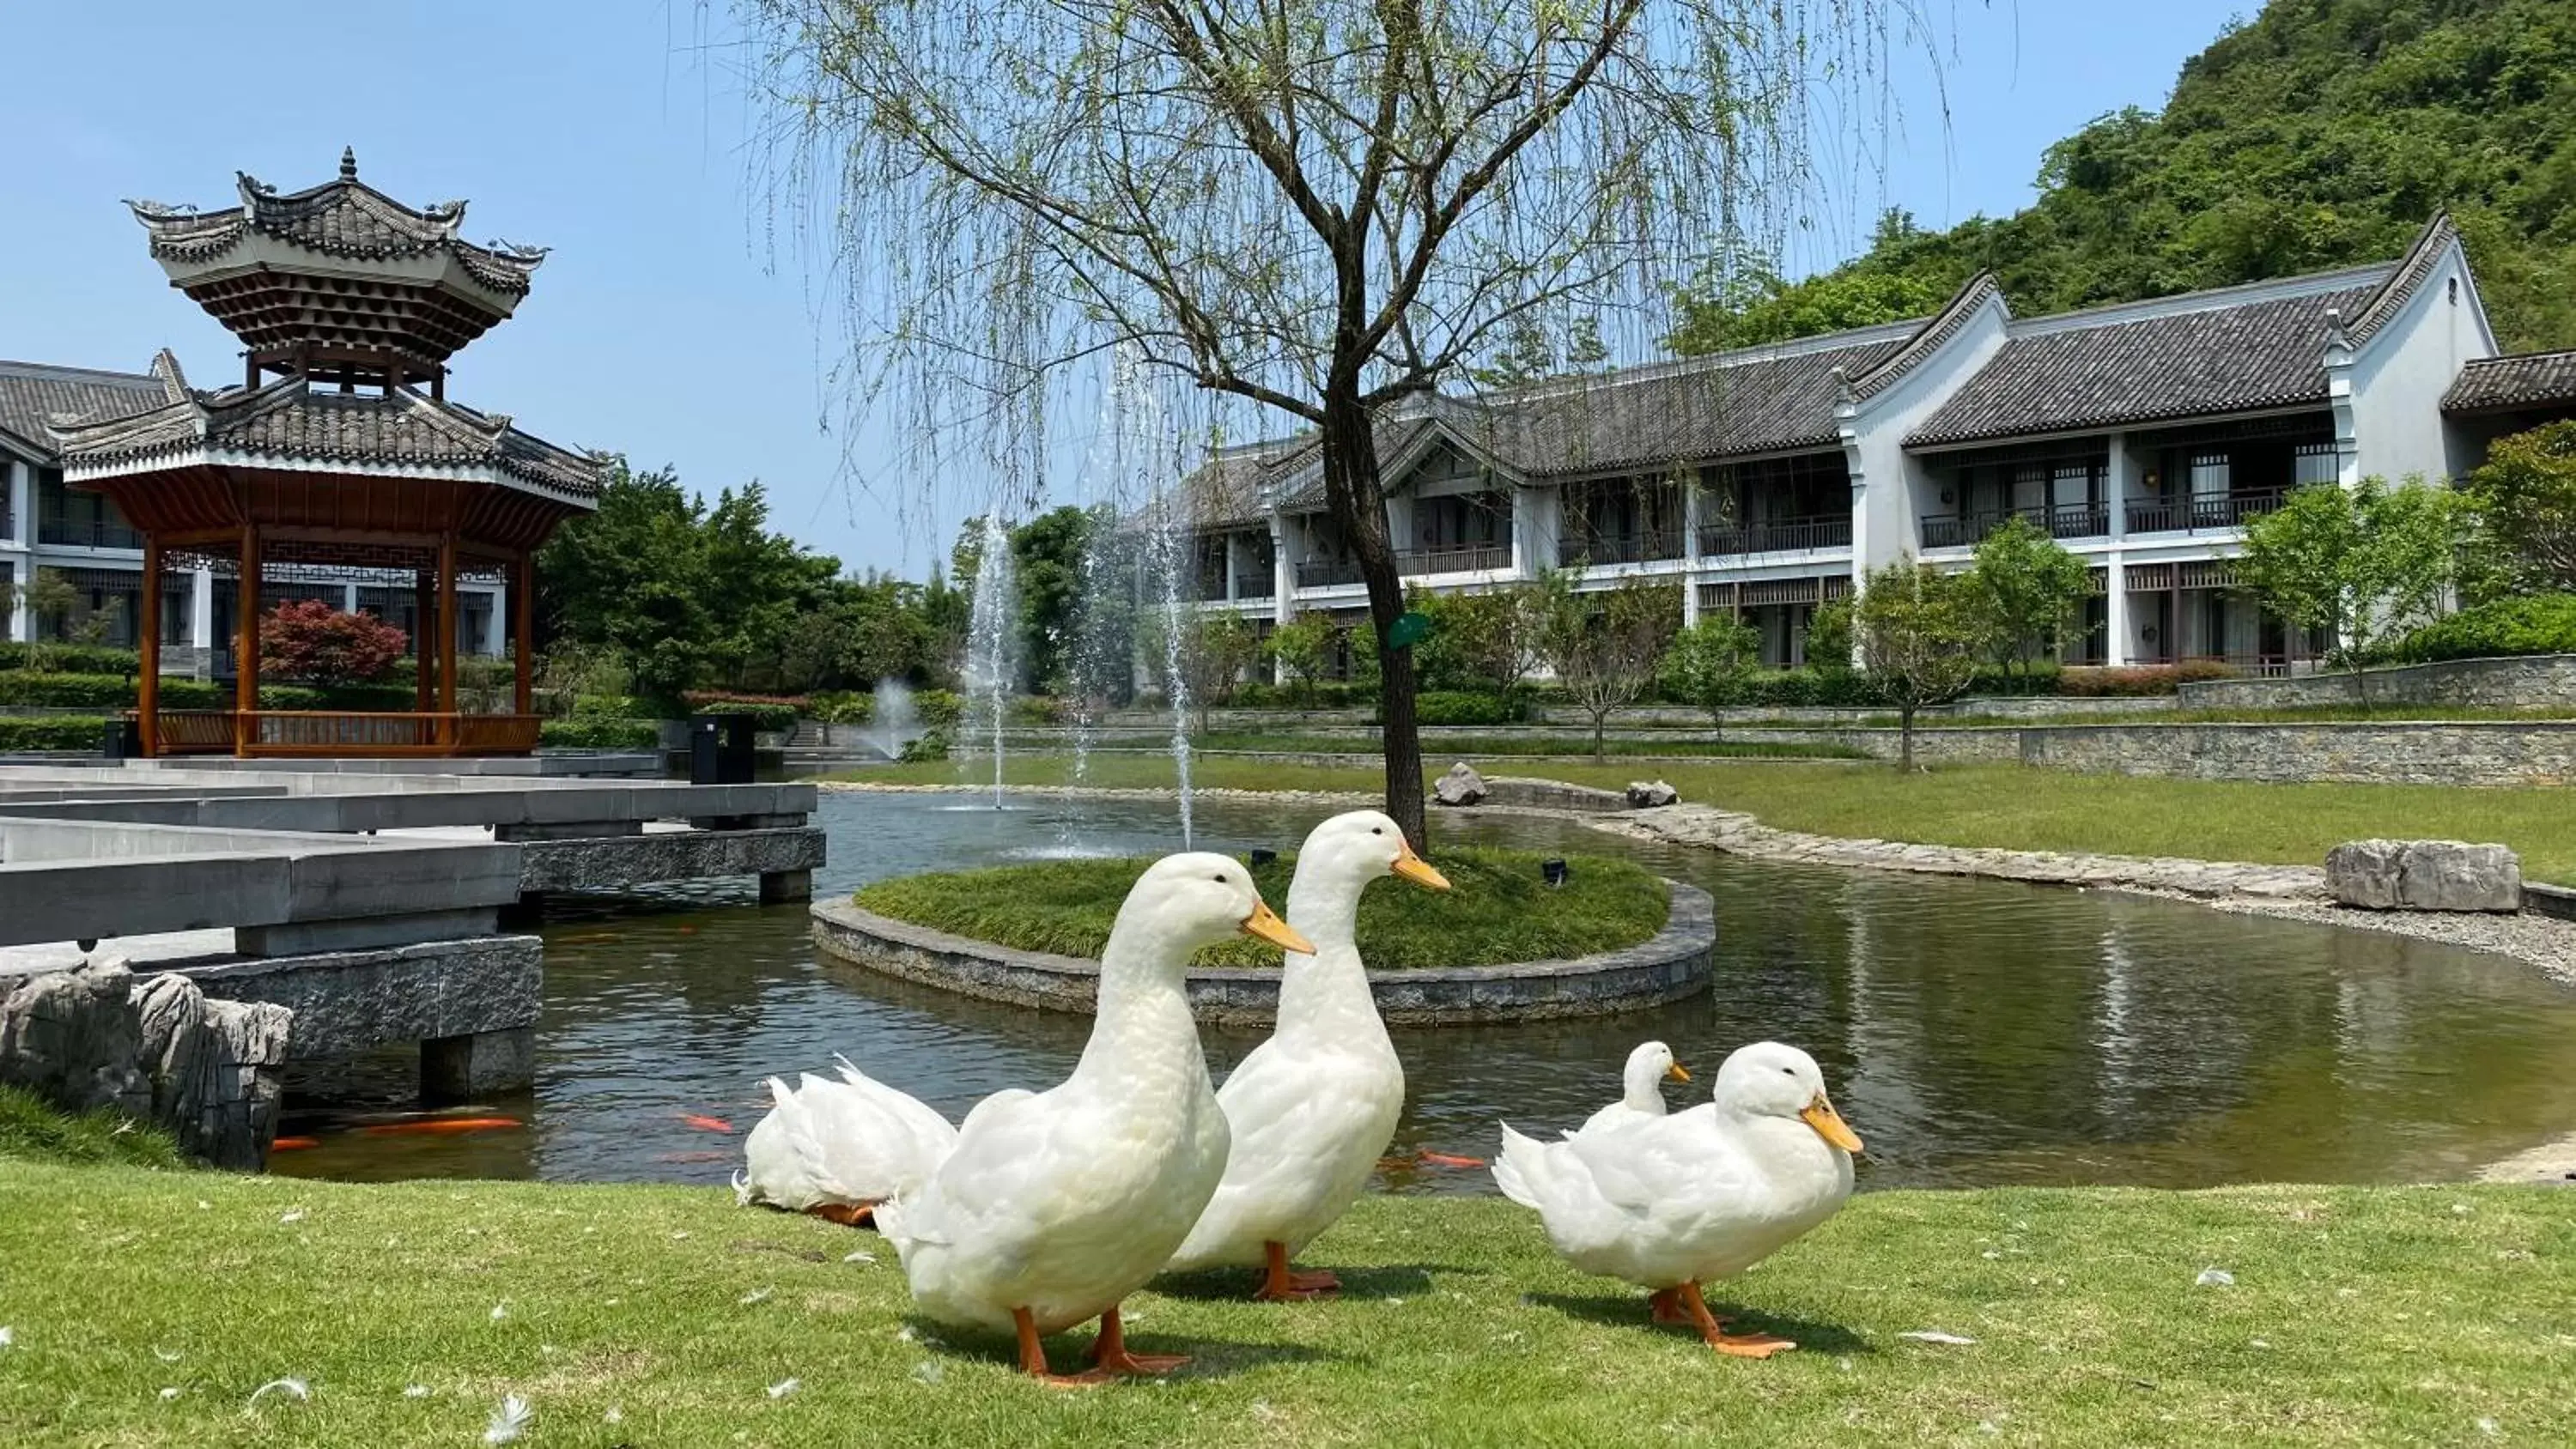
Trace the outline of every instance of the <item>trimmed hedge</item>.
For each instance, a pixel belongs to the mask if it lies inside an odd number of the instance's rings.
[[[13,670],[0,672],[0,705],[122,710],[137,704],[137,680],[130,675],[101,673],[60,673]],[[260,690],[261,707],[278,710],[342,710],[372,712],[407,712],[414,707],[417,692],[413,686],[361,685],[323,687],[286,684],[263,684]],[[161,682],[161,703],[170,709],[214,709],[230,707],[235,697],[232,686],[164,676]]]
[[[1323,682],[1303,687],[1250,681],[1236,686],[1229,701],[1231,706],[1252,709],[1275,708],[1344,708],[1377,703],[1378,691],[1375,687],[1335,682]]]
[[[2388,651],[2386,659],[2372,662],[2423,663],[2462,659],[2576,652],[2576,594],[2554,593],[2505,598],[2460,611],[2409,633]]]
[[[141,667],[137,650],[116,647],[59,644],[41,647],[52,656],[50,662],[55,672],[89,674],[121,674],[134,672]],[[29,645],[19,642],[0,642],[0,671],[27,669]]]
[[[547,720],[541,725],[540,742],[542,747],[564,749],[650,750],[659,746],[659,727],[651,720],[616,718]]]
[[[94,754],[100,752],[108,720],[102,717],[60,716],[14,717],[0,715],[0,752],[63,750]]]
[[[2186,660],[2178,663],[2115,667],[2068,667],[2060,672],[2058,694],[2076,697],[2146,697],[2175,694],[2179,684],[2237,677],[2240,672],[2232,666],[2217,660]]]
[[[1421,691],[1416,698],[1416,723],[1423,726],[1487,726],[1520,723],[1527,715],[1519,701],[1496,694],[1464,691]]]
[[[755,730],[762,733],[780,733],[795,730],[800,714],[798,707],[790,704],[729,698],[705,698],[691,702],[691,714],[745,714],[753,717]]]

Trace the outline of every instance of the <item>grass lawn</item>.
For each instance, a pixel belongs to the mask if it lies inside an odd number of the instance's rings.
[[[526,1398],[532,1446],[1573,1443],[1863,1444],[2568,1443],[2576,1430],[2564,1377],[2576,1338],[2576,1193],[2522,1188],[2251,1188],[2192,1194],[2046,1190],[1875,1194],[1712,1298],[1805,1347],[1765,1363],[1720,1360],[1679,1330],[1650,1327],[1640,1293],[1561,1265],[1530,1215],[1498,1200],[1369,1198],[1304,1256],[1343,1275],[1343,1300],[1281,1308],[1242,1302],[1234,1279],[1169,1280],[1128,1303],[1138,1348],[1198,1356],[1174,1381],[1068,1394],[1021,1381],[1002,1342],[912,1321],[894,1255],[873,1235],[749,1209],[709,1189],[430,1182],[363,1187],[281,1179],[0,1161],[1,1444],[403,1447],[476,1443],[505,1393]],[[1900,1337],[1916,1330],[1977,1339],[1946,1347]],[[252,1393],[291,1376],[310,1398]],[[2233,1273],[2234,1286],[2194,1286],[2208,1266]],[[1049,1345],[1067,1363],[1085,1340],[1072,1334]]]
[[[1757,759],[1870,759],[1866,752],[1840,745],[1729,740],[1679,740],[1623,738],[1614,730],[1605,737],[1604,752],[1610,756],[1688,756]],[[1442,738],[1429,742],[1443,753],[1477,755],[1590,755],[1592,739],[1587,731],[1552,729]],[[1217,732],[1195,738],[1197,747],[1203,750],[1284,753],[1376,753],[1375,739],[1308,735]]]
[[[1542,883],[1539,852],[1453,847],[1431,855],[1455,889],[1441,894],[1398,881],[1373,883],[1362,899],[1357,937],[1372,968],[1462,967],[1587,956],[1645,942],[1661,929],[1668,915],[1668,891],[1653,875],[1630,863],[1605,857],[1572,856],[1567,885],[1553,890]],[[1062,861],[898,878],[869,885],[855,896],[860,907],[917,924],[1021,949],[1096,958],[1108,937],[1118,909],[1147,861],[1142,858]],[[1205,966],[1278,966],[1278,948],[1239,938],[1205,949],[1195,960]],[[1252,870],[1264,898],[1284,912],[1295,857],[1287,854]]]

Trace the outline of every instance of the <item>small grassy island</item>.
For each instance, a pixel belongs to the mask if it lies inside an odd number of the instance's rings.
[[[1571,856],[1565,885],[1551,888],[1542,879],[1541,852],[1462,847],[1439,850],[1431,857],[1454,886],[1444,894],[1395,883],[1374,884],[1363,899],[1356,935],[1369,966],[1382,970],[1466,967],[1585,957],[1641,944],[1662,930],[1670,910],[1664,882],[1636,865],[1605,857]],[[1148,860],[1117,858],[1047,862],[966,872],[926,874],[879,882],[856,893],[858,907],[896,920],[1021,950],[1095,959],[1105,943],[1121,903]],[[1207,949],[1196,960],[1203,967],[1254,967],[1278,965],[1277,949],[1245,938]],[[1286,855],[1251,869],[1264,898],[1284,913],[1295,857]]]

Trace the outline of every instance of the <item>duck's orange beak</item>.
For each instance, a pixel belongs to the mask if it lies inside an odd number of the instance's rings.
[[[1408,842],[1399,841],[1399,854],[1391,867],[1395,874],[1416,884],[1432,890],[1445,891],[1451,889],[1451,884],[1445,876],[1415,852]]]
[[[1826,1097],[1820,1094],[1798,1116],[1830,1144],[1848,1153],[1856,1155],[1863,1153],[1863,1144]]]
[[[1257,900],[1253,913],[1241,924],[1242,934],[1280,946],[1286,951],[1312,955],[1316,952],[1315,946],[1274,912],[1266,903]]]
[[[1668,1066],[1667,1077],[1672,1080],[1685,1083],[1691,1081],[1691,1074],[1677,1061]]]

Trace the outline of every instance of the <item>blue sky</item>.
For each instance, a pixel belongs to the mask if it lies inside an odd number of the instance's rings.
[[[690,0],[453,0],[259,12],[196,4],[0,6],[0,51],[14,60],[0,94],[0,127],[17,140],[0,195],[0,357],[136,370],[169,345],[202,387],[238,380],[234,341],[164,283],[120,197],[228,206],[237,169],[291,191],[331,176],[343,145],[355,146],[364,179],[411,203],[470,197],[466,233],[555,248],[521,313],[460,355],[450,393],[564,444],[622,450],[641,467],[669,463],[702,491],[759,478],[770,489],[777,526],[846,563],[921,572],[981,499],[950,487],[931,517],[847,487],[830,368],[839,360],[828,294],[786,253],[772,266],[764,213],[747,177],[745,102],[703,48],[714,25]],[[1958,1],[1942,36],[1948,115],[1925,67],[1910,67],[1895,88],[1901,119],[1883,180],[1857,167],[1835,225],[1793,261],[1826,264],[1857,243],[1843,223],[1894,203],[1930,226],[2024,205],[2042,148],[2095,115],[2125,104],[2159,106],[2182,59],[2206,45],[2247,0],[2108,5],[2095,0]],[[871,422],[846,443],[857,456],[892,457],[893,434]]]

